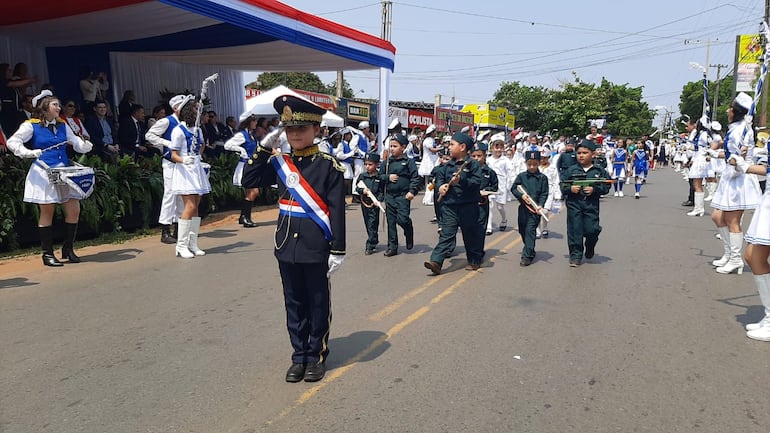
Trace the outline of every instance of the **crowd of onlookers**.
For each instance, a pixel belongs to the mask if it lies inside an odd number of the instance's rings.
[[[61,101],[61,118],[68,123],[74,133],[93,143],[93,150],[88,154],[99,156],[103,161],[115,163],[126,154],[136,159],[150,157],[160,152],[146,142],[145,133],[155,122],[171,113],[167,100],[154,106],[151,111],[137,101],[133,91],[126,90],[115,108],[107,96],[110,86],[107,74],[84,71],[79,82],[80,96],[59,95],[51,84],[39,85],[37,77],[30,74],[26,64],[18,63],[13,67],[7,63],[0,63],[0,130],[5,138],[10,137],[22,123],[35,116],[32,100],[41,90],[50,89]],[[224,151],[224,142],[236,133],[237,119],[233,116],[226,116],[223,123],[215,111],[204,111],[201,116],[201,124],[206,143],[204,158],[216,158]],[[255,134],[258,140],[277,126],[278,118],[260,117]],[[5,152],[4,140],[0,139],[0,153]]]

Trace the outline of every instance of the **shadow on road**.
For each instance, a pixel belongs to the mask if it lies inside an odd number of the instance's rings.
[[[342,337],[334,338],[329,341],[329,345],[332,355],[327,363],[327,368],[332,369],[346,366],[355,362],[367,362],[375,359],[381,355],[390,348],[390,344],[387,340],[387,334],[379,331],[358,331],[346,337]]]
[[[199,234],[199,237],[204,238],[225,238],[237,236],[240,230],[234,229],[219,229]]]
[[[764,308],[759,302],[757,293],[756,293],[730,298],[716,300],[727,305],[740,308],[745,309],[744,313],[735,315],[736,321],[744,327],[750,323],[757,323],[765,316]],[[750,301],[753,305],[745,305],[745,303],[749,303]]]
[[[217,253],[221,254],[224,253],[228,253],[232,250],[243,248],[253,245],[253,242],[246,242],[240,241],[242,242],[237,242],[226,245],[210,248],[204,248],[207,254]]]
[[[19,278],[12,278],[4,280],[0,280],[0,290],[8,288],[15,288],[36,285],[40,284],[36,282],[31,282],[26,278],[21,277]]]
[[[127,249],[122,249],[105,251],[90,255],[81,256],[82,262],[109,263],[118,262],[133,259],[140,254],[144,252],[143,250],[132,248]]]

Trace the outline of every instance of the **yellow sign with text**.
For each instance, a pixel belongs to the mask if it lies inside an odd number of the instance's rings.
[[[462,110],[464,112],[472,113],[474,116],[474,122],[482,128],[496,127],[503,128],[508,124],[508,128],[513,128],[513,122],[515,121],[515,117],[506,108],[488,104],[470,104],[464,106]]]

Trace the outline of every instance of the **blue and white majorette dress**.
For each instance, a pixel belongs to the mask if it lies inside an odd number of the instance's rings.
[[[612,179],[625,180],[626,176],[625,165],[628,157],[628,153],[626,149],[622,147],[612,149],[612,168],[610,174]]]
[[[766,188],[766,190],[759,205],[755,209],[751,222],[744,236],[746,241],[753,244],[764,245],[770,246],[770,188]]]
[[[246,129],[238,132],[225,144],[225,148],[232,146],[242,147],[250,157],[255,153],[258,144],[250,133]],[[233,185],[238,186],[242,186],[241,182],[245,165],[248,161],[248,158],[240,157],[238,163],[235,168],[233,176]]]
[[[696,132],[694,140],[690,144],[692,147],[693,155],[690,167],[688,173],[688,178],[693,179],[697,179],[709,177],[709,162],[707,156],[707,150],[710,148],[711,138],[707,131],[699,131],[701,132]],[[713,176],[713,171],[710,175]]]
[[[632,160],[633,162],[633,171],[634,177],[642,178],[643,180],[647,176],[649,168],[646,151],[644,147],[638,148],[634,151]]]
[[[719,181],[717,189],[711,202],[711,207],[725,211],[730,211],[752,209],[757,207],[761,198],[761,190],[756,176],[751,174],[745,174],[734,166],[727,164]],[[754,146],[754,137],[751,126],[744,120],[730,124],[724,143],[725,160],[729,161],[731,155],[740,155],[742,146],[749,149]]]
[[[203,138],[201,130],[195,128],[195,134],[189,130],[185,122],[181,122],[178,126],[174,128],[171,134],[171,142],[170,149],[176,151],[183,159],[192,155],[195,159],[193,164],[175,163],[171,184],[171,192],[175,195],[202,195],[210,192],[211,189],[209,181],[200,159],[201,143],[203,143]]]
[[[60,184],[56,185],[50,182],[46,166],[52,168],[70,166],[66,151],[66,143],[71,143],[76,152],[83,153],[90,151],[92,145],[74,134],[64,120],[56,119],[52,122],[36,119],[32,119],[22,123],[17,131],[8,140],[8,147],[17,155],[24,152],[24,143],[29,142],[34,149],[42,149],[43,151],[40,157],[31,165],[26,177],[23,201],[31,203],[44,204],[64,203],[72,198],[78,199],[80,198],[69,186]],[[49,129],[49,125],[54,125],[55,133]]]

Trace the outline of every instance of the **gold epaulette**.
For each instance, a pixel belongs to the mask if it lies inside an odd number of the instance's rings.
[[[35,123],[40,123],[41,121],[40,119],[36,118],[32,118],[27,120],[27,122],[34,124]]]
[[[346,171],[345,167],[341,165],[341,164],[336,158],[329,154],[325,152],[319,152],[318,156],[319,155],[328,160],[332,161],[332,163],[335,169],[343,173]]]

